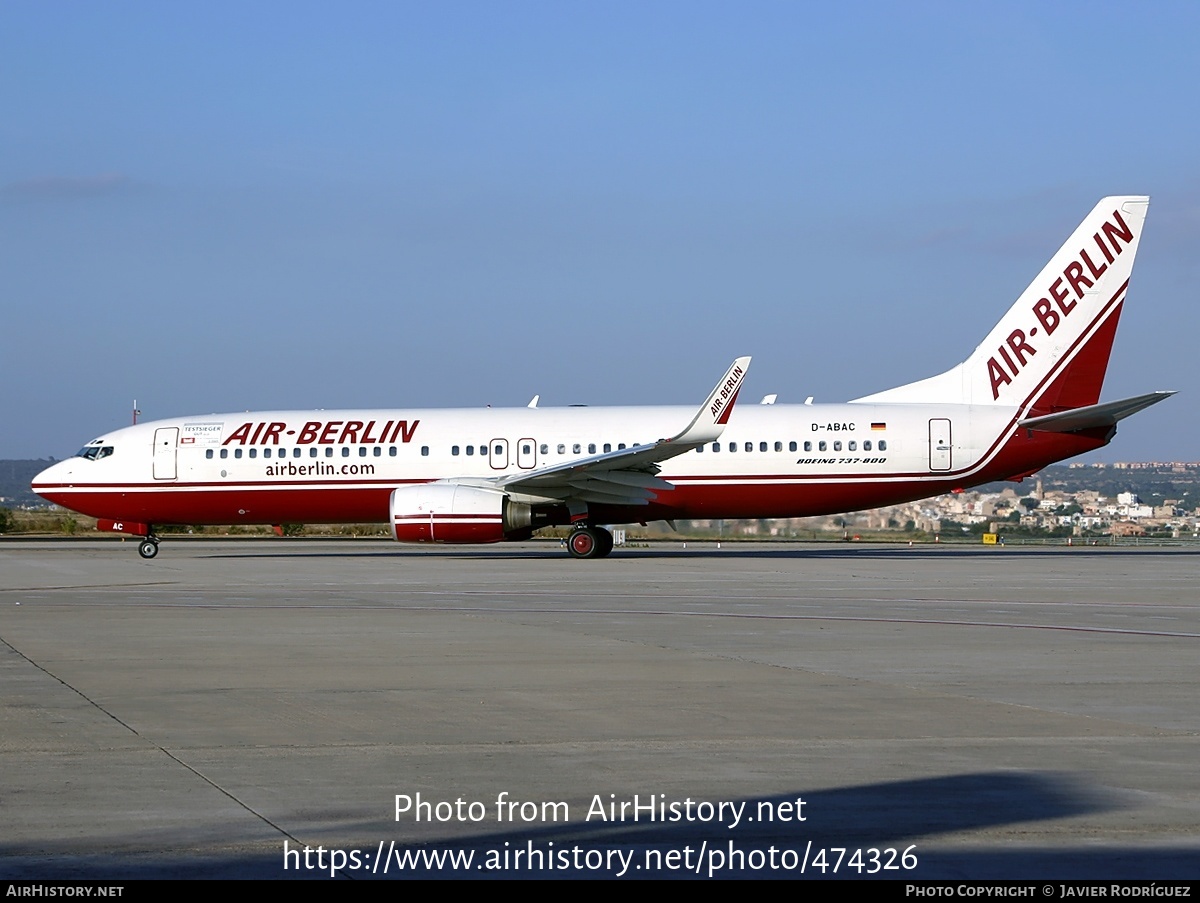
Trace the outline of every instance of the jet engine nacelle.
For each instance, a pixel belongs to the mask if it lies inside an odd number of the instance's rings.
[[[529,505],[514,502],[503,492],[483,488],[446,483],[430,483],[393,490],[390,500],[390,519],[394,538],[401,542],[487,543],[526,538],[531,534],[532,513]]]

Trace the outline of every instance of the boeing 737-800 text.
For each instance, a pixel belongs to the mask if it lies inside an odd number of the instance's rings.
[[[1102,199],[967,360],[936,376],[837,405],[735,405],[751,359],[738,357],[698,409],[674,407],[592,407],[459,410],[364,410],[206,415],[138,424],[106,434],[35,477],[33,489],[48,500],[99,519],[99,528],[141,536],[140,553],[149,559],[158,552],[154,524],[386,523],[401,542],[485,543],[529,538],[540,527],[570,524],[569,552],[580,559],[609,554],[613,536],[600,525],[694,518],[775,518],[836,513],[904,502],[999,479],[1020,477],[1110,442],[1118,421],[1172,394],[1159,392],[1102,404],[1099,396],[1148,205],[1147,197],[1125,196]]]

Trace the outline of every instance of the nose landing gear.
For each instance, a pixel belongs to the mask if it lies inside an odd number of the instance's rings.
[[[157,537],[149,535],[140,542],[138,548],[139,555],[144,559],[153,559],[158,553],[158,547],[159,541]]]

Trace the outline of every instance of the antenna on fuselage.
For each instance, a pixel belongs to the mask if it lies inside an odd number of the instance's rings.
[[[134,425],[136,425],[138,416],[142,413],[138,408],[136,399],[134,399],[133,404],[132,417],[132,421]]]

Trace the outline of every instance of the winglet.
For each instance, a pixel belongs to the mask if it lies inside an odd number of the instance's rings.
[[[751,356],[743,356],[736,359],[722,378],[716,385],[693,419],[682,432],[666,441],[672,443],[699,445],[715,439],[720,436],[730,416],[751,360]]]

